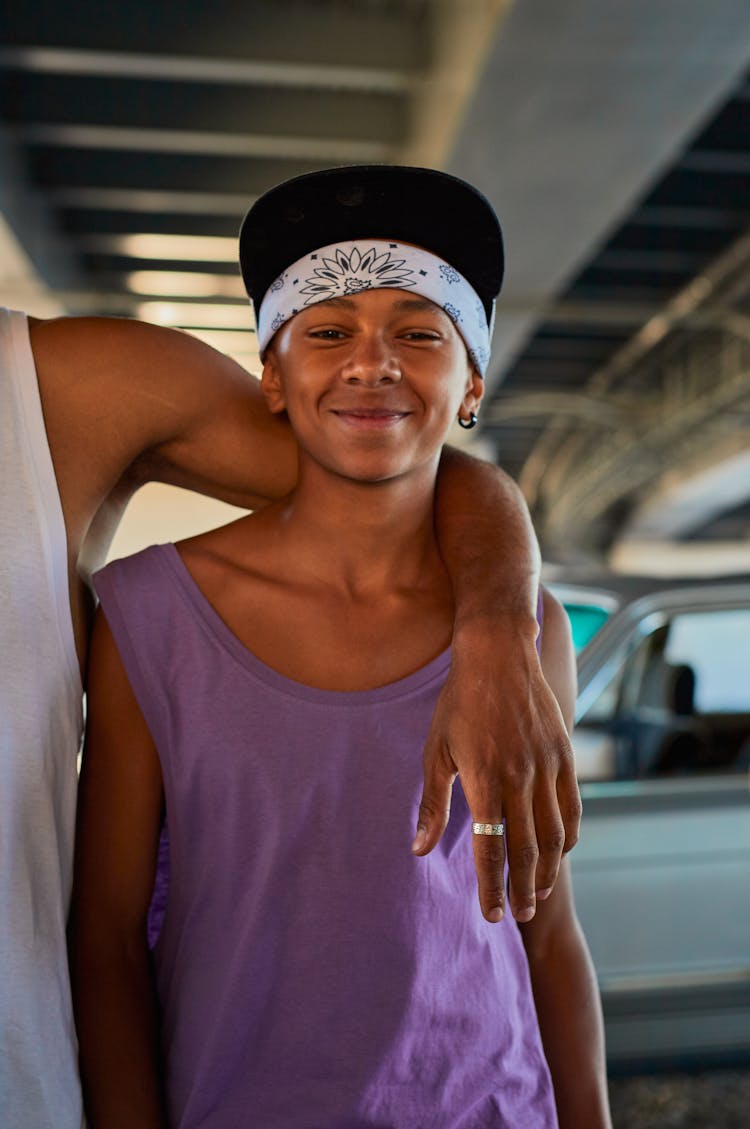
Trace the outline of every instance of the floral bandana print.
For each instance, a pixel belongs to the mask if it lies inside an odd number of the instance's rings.
[[[303,309],[332,298],[357,294],[366,289],[391,288],[410,290],[430,300],[446,312],[464,341],[469,355],[480,374],[484,377],[489,359],[492,327],[488,326],[485,311],[479,296],[470,284],[456,269],[426,250],[405,243],[368,239],[329,245],[311,252],[291,265],[270,286],[261,303],[258,322],[258,337],[261,356],[277,329]]]

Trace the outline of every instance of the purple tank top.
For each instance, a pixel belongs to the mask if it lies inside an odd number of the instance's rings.
[[[414,859],[409,850],[421,791],[422,749],[436,699],[449,668],[449,652],[396,683],[360,693],[322,691],[291,681],[264,665],[230,631],[196,586],[174,547],[166,544],[114,563],[95,576],[97,592],[161,761],[169,831],[170,873],[164,920],[154,954],[168,1110],[172,1129],[543,1129],[557,1127],[551,1081],[542,1049],[523,944],[511,915],[494,927],[484,921],[477,906],[469,811],[457,781],[450,822],[439,847],[426,858]]]

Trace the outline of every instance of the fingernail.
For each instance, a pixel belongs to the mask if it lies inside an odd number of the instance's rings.
[[[524,923],[529,922],[535,915],[535,906],[531,905],[532,906],[526,906],[518,910],[514,915],[517,922]]]
[[[413,853],[418,853],[426,846],[427,836],[425,829],[420,827],[418,828],[411,848]]]
[[[502,919],[504,915],[501,907],[495,907],[487,912],[487,920],[493,923],[499,923]]]
[[[536,894],[537,900],[544,900],[548,898],[552,892],[552,887],[537,891]]]

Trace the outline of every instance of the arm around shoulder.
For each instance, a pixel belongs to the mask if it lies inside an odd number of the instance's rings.
[[[456,618],[458,627],[476,616],[517,617],[520,631],[524,628],[535,636],[536,600],[540,569],[539,550],[526,504],[517,485],[500,467],[474,458],[453,448],[445,447],[441,461],[436,500],[436,521],[441,553],[451,576],[456,600]]]
[[[436,501],[436,521],[441,552],[452,580],[456,604],[451,673],[440,697],[425,750],[425,787],[414,850],[423,854],[435,845],[446,824],[452,778],[458,771],[474,819],[486,823],[506,821],[512,909],[518,920],[526,920],[535,913],[536,891],[553,887],[563,851],[571,848],[577,839],[581,809],[570,744],[557,702],[544,677],[536,650],[539,553],[526,505],[515,483],[498,468],[447,448],[441,462]],[[503,851],[476,854],[480,903],[488,920],[498,921],[504,910]]]

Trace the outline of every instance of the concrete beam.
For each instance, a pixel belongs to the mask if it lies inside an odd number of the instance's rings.
[[[707,115],[740,83],[748,64],[750,6],[743,0],[663,0],[657,5],[648,0],[535,0],[514,5],[501,27],[447,167],[477,184],[497,206],[506,237],[507,265],[506,299],[512,308],[516,295],[536,296],[539,308],[564,287],[661,172],[671,163]],[[506,312],[501,298],[489,384],[496,385],[538,322],[534,316]]]
[[[103,19],[101,0],[79,0],[74,4],[16,2],[4,21],[2,40],[5,47],[57,49],[62,45],[80,51],[184,56],[275,64],[279,63],[403,72],[429,65],[429,23],[434,0],[283,0],[253,0],[241,3],[236,0],[213,0],[209,8],[203,0],[183,0],[178,4],[156,4],[151,0],[132,0],[108,5]]]
[[[666,475],[647,499],[630,518],[616,549],[625,551],[627,543],[685,536],[709,523],[721,514],[739,506],[750,499],[750,438],[747,433],[730,446],[725,436],[719,448],[702,460],[702,464],[680,472],[675,469]]]
[[[283,89],[359,91],[371,93],[398,93],[408,90],[412,81],[407,71],[396,68],[291,62],[279,60],[218,58],[55,47],[8,47],[0,49],[0,65],[19,71],[45,74],[120,77],[128,79],[148,79],[162,81],[251,86],[266,85]]]
[[[62,125],[41,123],[20,127],[18,133],[30,144],[81,149],[103,149],[212,156],[294,159],[308,161],[324,161],[347,163],[387,161],[391,147],[383,143],[322,137],[241,134],[180,129],[171,130],[89,125]]]

